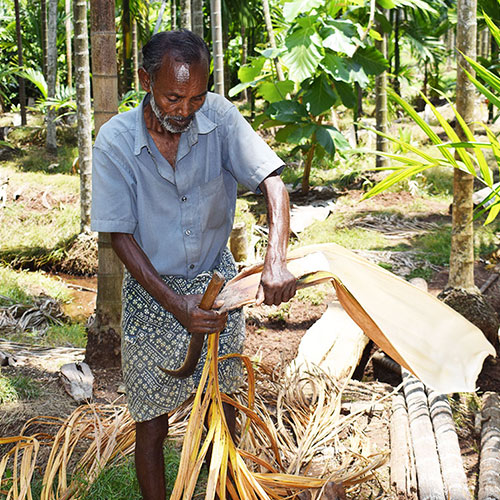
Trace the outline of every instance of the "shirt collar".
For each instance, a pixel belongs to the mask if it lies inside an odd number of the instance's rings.
[[[208,134],[216,128],[217,124],[213,122],[203,113],[204,105],[200,110],[196,112],[191,126],[185,134],[187,135],[187,142],[190,147],[198,142],[198,135]],[[137,114],[136,119],[136,129],[134,149],[134,154],[139,155],[143,147],[148,147],[148,133],[144,118],[144,107],[148,104],[150,97],[149,92],[143,99],[140,104],[136,109]]]

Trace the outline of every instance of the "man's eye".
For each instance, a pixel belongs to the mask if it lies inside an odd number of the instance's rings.
[[[168,101],[173,103],[178,102],[179,99],[174,97],[167,97],[167,99]]]

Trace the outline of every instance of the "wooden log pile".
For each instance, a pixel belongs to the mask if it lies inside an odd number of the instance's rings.
[[[498,393],[488,392],[483,395],[482,419],[481,442],[480,467],[479,481],[478,500],[500,500],[500,397]]]
[[[403,394],[398,394],[394,397],[390,431],[391,445],[391,484],[398,499],[442,500],[472,500],[468,488],[457,436],[450,406],[446,397],[428,389],[417,379],[403,369]]]

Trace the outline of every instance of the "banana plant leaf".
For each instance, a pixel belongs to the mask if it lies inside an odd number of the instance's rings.
[[[298,287],[310,286],[321,282],[332,281],[339,301],[349,315],[378,346],[402,366],[408,369],[428,386],[441,393],[464,392],[474,392],[476,380],[485,358],[489,355],[495,356],[495,350],[480,330],[458,313],[434,297],[377,265],[336,244],[329,243],[302,247],[289,253],[288,268],[298,279]],[[217,298],[225,302],[221,310],[230,310],[255,301],[262,265],[257,265],[243,271],[229,282]]]

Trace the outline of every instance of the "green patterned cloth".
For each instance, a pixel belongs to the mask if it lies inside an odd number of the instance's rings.
[[[122,350],[122,366],[129,410],[135,421],[147,421],[171,411],[185,401],[196,389],[200,379],[207,351],[207,341],[205,340],[201,358],[193,375],[185,379],[177,379],[166,374],[158,368],[178,369],[184,361],[191,336],[172,314],[166,310],[126,271],[123,285]],[[244,313],[240,309],[231,312],[225,329],[221,332],[219,346],[219,355],[242,352],[245,335]],[[233,394],[241,385],[243,373],[241,361],[237,358],[219,362],[219,379],[221,392]],[[190,280],[177,276],[162,276],[163,281],[177,294],[196,294],[203,293],[211,278],[212,272],[205,272]],[[215,268],[229,280],[237,273],[231,253],[226,249],[223,254],[222,262]]]

